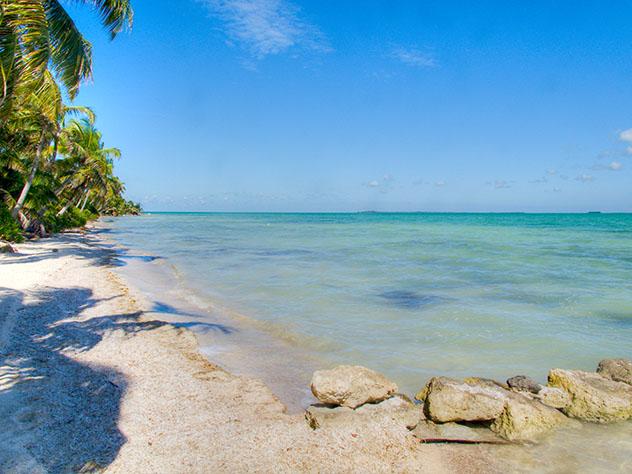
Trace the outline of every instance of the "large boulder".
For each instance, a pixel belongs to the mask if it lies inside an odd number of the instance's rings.
[[[632,385],[632,361],[625,359],[605,359],[600,362],[597,369],[597,373],[604,377],[614,381],[623,382]]]
[[[517,392],[509,390],[496,382],[486,379],[471,378],[460,381],[444,377],[434,377],[419,396],[424,398],[424,412],[428,419],[437,423],[464,422],[481,422],[499,436],[511,441],[532,441],[566,421],[566,417],[557,410],[542,403],[536,399],[537,395],[530,392]]]
[[[503,410],[490,426],[491,430],[507,440],[523,442],[534,441],[543,435],[569,420],[559,411],[543,404],[522,393],[513,393],[509,392],[507,396]]]
[[[623,420],[632,418],[632,386],[622,382],[613,381],[598,374],[581,371],[552,369],[549,374],[549,385],[563,389],[570,395],[571,401],[563,410],[567,415],[587,421],[605,423]]]
[[[322,370],[314,372],[311,384],[312,393],[321,403],[346,407],[355,408],[366,403],[375,403],[387,399],[397,392],[397,385],[382,375],[376,372],[361,366],[350,366],[342,365],[330,370]]]
[[[417,395],[418,399],[424,398],[424,411],[427,417],[433,421],[439,423],[469,421],[487,421],[492,420],[499,416],[503,410],[508,391],[491,381],[480,379],[468,379],[462,382],[458,380],[446,377],[434,377],[429,381],[424,390]]]

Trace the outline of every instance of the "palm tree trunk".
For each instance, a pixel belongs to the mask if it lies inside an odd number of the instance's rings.
[[[67,212],[67,211],[73,204],[74,198],[77,196],[74,196],[70,198],[66,204],[57,214],[58,217],[61,216]],[[83,192],[82,192],[77,200],[75,205],[78,206],[80,203],[84,193],[88,192],[88,188],[86,185]]]
[[[83,211],[87,203],[89,194],[88,190],[86,190],[85,200],[84,198],[83,203],[81,206],[81,211]]]
[[[57,213],[57,217],[59,217],[63,215],[69,208],[72,204],[72,200],[69,200],[65,206]]]
[[[46,134],[45,130],[42,130],[40,140],[37,147],[36,152],[29,176],[25,183],[20,195],[11,213],[13,218],[15,219],[23,208],[26,198],[31,187],[39,166],[39,164],[43,150],[46,144]]]

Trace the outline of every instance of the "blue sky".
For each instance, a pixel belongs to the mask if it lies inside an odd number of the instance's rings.
[[[94,107],[108,146],[118,146],[124,154],[116,169],[126,183],[129,197],[141,201],[148,210],[286,211],[402,210],[453,211],[632,211],[632,4],[628,2],[523,2],[227,0],[133,0],[136,14],[133,30],[110,42],[88,9],[70,8],[84,34],[94,43],[95,81],[83,87],[76,102]]]

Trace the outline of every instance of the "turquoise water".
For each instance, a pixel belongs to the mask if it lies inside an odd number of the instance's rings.
[[[501,379],[523,373],[544,381],[549,367],[592,369],[604,357],[632,357],[632,215],[597,214],[569,215],[493,214],[222,214],[154,213],[143,216],[112,219],[112,237],[134,252],[163,257],[175,267],[179,276],[200,298],[221,302],[225,307],[264,324],[259,326],[326,364],[357,363],[382,371],[409,393],[415,393],[431,375],[483,376]]]

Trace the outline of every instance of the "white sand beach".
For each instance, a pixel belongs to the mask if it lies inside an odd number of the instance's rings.
[[[405,427],[386,420],[357,426],[347,425],[325,430],[311,430],[302,413],[289,415],[270,389],[256,379],[232,375],[206,359],[199,352],[194,333],[144,315],[145,304],[109,266],[113,255],[97,234],[68,233],[50,239],[18,245],[19,254],[0,256],[0,459],[0,471],[20,473],[55,472],[395,472],[492,472],[501,468],[494,463],[491,450],[480,446],[420,445]]]

